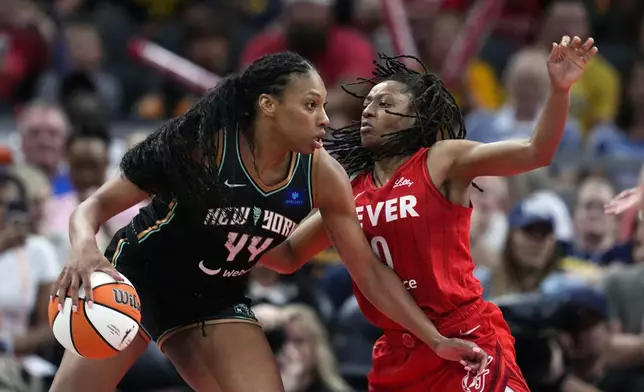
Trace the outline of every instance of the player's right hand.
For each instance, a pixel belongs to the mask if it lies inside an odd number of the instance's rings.
[[[442,358],[447,360],[460,362],[464,367],[466,371],[481,372],[487,368],[489,359],[488,354],[475,343],[461,339],[455,338],[445,338],[442,342],[437,345],[435,349],[435,353]]]
[[[98,271],[105,272],[117,281],[124,281],[123,277],[101,253],[94,245],[88,250],[73,253],[72,259],[66,265],[53,285],[50,297],[52,300],[57,297],[59,312],[63,308],[66,296],[68,292],[72,300],[72,311],[76,312],[78,308],[79,289],[82,285],[85,293],[85,299],[91,307],[93,300],[93,295],[90,276],[93,272]]]

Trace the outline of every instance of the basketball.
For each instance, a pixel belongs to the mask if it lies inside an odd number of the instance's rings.
[[[72,312],[72,298],[67,294],[62,311],[58,312],[58,301],[56,297],[49,303],[49,322],[57,341],[66,349],[83,357],[95,359],[108,358],[125,349],[134,339],[138,332],[141,318],[139,297],[133,285],[126,279],[122,282],[117,281],[107,274],[102,272],[93,272],[90,277],[94,301],[90,308],[85,300],[84,290],[80,288],[78,309],[76,313]]]

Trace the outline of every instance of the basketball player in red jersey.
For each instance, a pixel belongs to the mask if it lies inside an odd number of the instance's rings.
[[[413,72],[397,59],[383,56],[373,78],[366,81],[374,86],[364,100],[362,123],[333,132],[335,139],[328,142],[328,149],[354,178],[352,183],[358,217],[373,249],[387,265],[396,271],[415,300],[433,322],[443,338],[470,339],[489,354],[488,368],[476,371],[444,360],[410,333],[376,310],[358,290],[354,290],[362,311],[369,320],[385,331],[373,350],[373,368],[369,375],[370,391],[437,392],[527,392],[528,388],[515,361],[514,341],[498,307],[482,300],[482,287],[472,274],[474,269],[469,248],[469,236],[471,208],[469,192],[472,181],[478,176],[507,176],[529,171],[550,164],[562,135],[569,107],[569,91],[597,51],[592,38],[583,43],[580,38],[564,37],[559,44],[554,43],[547,65],[551,83],[549,97],[531,139],[483,144],[466,140],[463,118],[453,98],[434,74]],[[331,243],[318,214],[303,222],[282,247],[279,259],[276,252],[262,260],[264,264],[281,272],[291,272]]]

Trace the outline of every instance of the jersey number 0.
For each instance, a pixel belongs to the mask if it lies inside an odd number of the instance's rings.
[[[385,262],[389,268],[394,269],[393,259],[387,241],[381,236],[376,236],[371,239],[371,246],[374,253],[379,256],[379,258]]]

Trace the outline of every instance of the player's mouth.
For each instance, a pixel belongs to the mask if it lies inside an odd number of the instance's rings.
[[[360,130],[361,134],[362,134],[373,131],[373,125],[368,121],[362,121],[361,124]]]
[[[323,148],[323,142],[326,135],[327,134],[323,131],[321,131],[314,139],[314,146],[316,149],[320,149]]]

